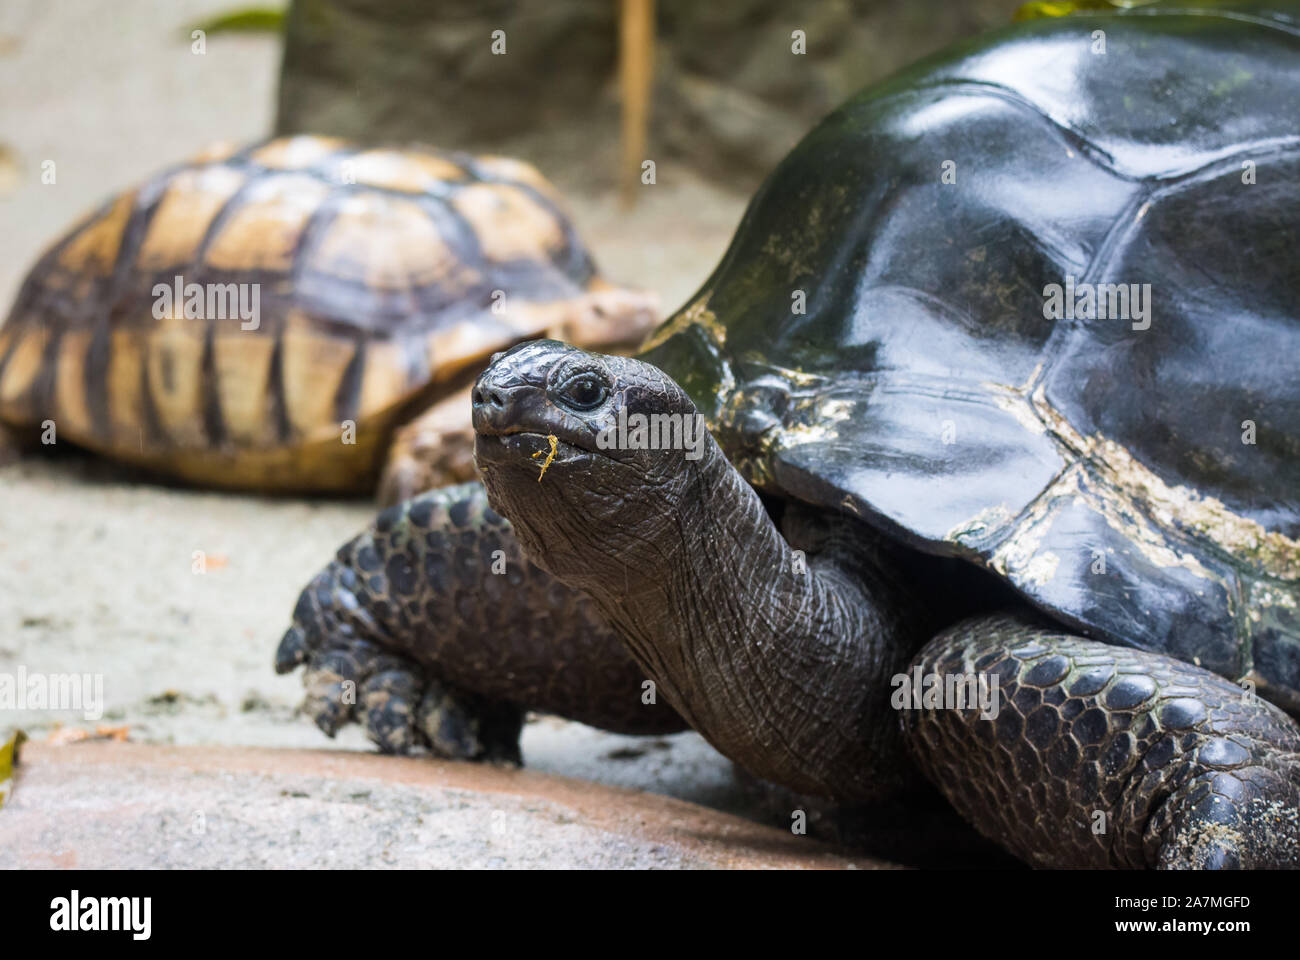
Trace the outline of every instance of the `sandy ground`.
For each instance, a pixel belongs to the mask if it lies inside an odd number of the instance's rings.
[[[333,744],[293,711],[300,698],[299,678],[274,676],[269,662],[299,589],[339,545],[367,523],[374,513],[368,502],[280,500],[163,487],[89,457],[62,450],[59,457],[28,459],[0,468],[0,672],[80,673],[103,679],[103,718],[33,709],[0,712],[0,727],[22,726],[38,741],[60,726],[126,725],[134,743],[370,749],[357,728],[346,729]],[[41,249],[107,196],[217,139],[252,140],[270,130],[278,52],[274,39],[262,36],[212,37],[203,57],[190,52],[186,28],[230,6],[218,0],[93,5],[62,0],[11,0],[0,13],[0,209],[0,300],[7,304]],[[633,214],[621,210],[612,198],[571,195],[574,218],[609,277],[657,291],[668,309],[686,300],[716,263],[743,209],[743,199],[663,170]],[[693,734],[648,741],[610,735],[550,718],[537,718],[526,727],[523,750],[530,769],[663,793],[727,809],[745,807],[726,761]],[[207,558],[206,573],[193,572],[196,550]],[[55,183],[40,182],[48,161],[54,162]]]

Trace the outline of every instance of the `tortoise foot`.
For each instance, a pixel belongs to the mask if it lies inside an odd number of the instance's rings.
[[[283,673],[302,665],[306,694],[300,710],[331,738],[347,723],[360,723],[371,741],[384,753],[403,755],[425,750],[440,758],[521,764],[519,737],[523,716],[522,709],[451,688],[423,665],[341,630],[328,647],[312,649],[305,643],[305,631],[297,623],[286,632],[277,654],[277,671]]]
[[[913,757],[958,811],[983,833],[1032,865],[1056,867],[1183,868],[1299,868],[1300,860],[1300,726],[1277,707],[1207,670],[1164,656],[1109,645],[1044,627],[1025,614],[969,619],[937,636],[913,660],[913,675],[940,677],[945,689],[994,690],[997,697],[963,705],[941,692],[927,704],[904,703],[904,725]]]

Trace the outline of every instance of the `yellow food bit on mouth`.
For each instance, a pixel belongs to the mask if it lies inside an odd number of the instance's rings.
[[[552,434],[547,436],[550,446],[549,452],[542,466],[539,474],[538,481],[540,483],[546,471],[557,455],[557,436]],[[534,460],[541,455],[543,451],[537,451],[531,455]]]

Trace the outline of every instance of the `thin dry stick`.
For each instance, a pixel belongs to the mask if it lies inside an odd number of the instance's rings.
[[[634,207],[641,166],[647,149],[649,112],[655,45],[654,0],[621,0],[620,23],[620,83],[622,99],[622,174],[620,178],[622,203],[625,208]]]
[[[546,471],[557,455],[557,441],[558,439],[556,435],[548,435],[547,438],[549,442],[550,446],[549,452],[539,474],[538,481],[540,483]],[[531,459],[535,459],[542,455],[543,451],[536,451],[531,455]]]

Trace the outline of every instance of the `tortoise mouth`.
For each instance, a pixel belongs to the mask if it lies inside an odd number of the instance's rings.
[[[589,466],[596,457],[603,457],[603,454],[559,436],[518,427],[499,432],[476,432],[474,452],[475,459],[479,464],[510,465],[529,468],[544,476],[543,465],[547,472],[579,465]],[[556,439],[553,457],[550,439],[553,435]]]

